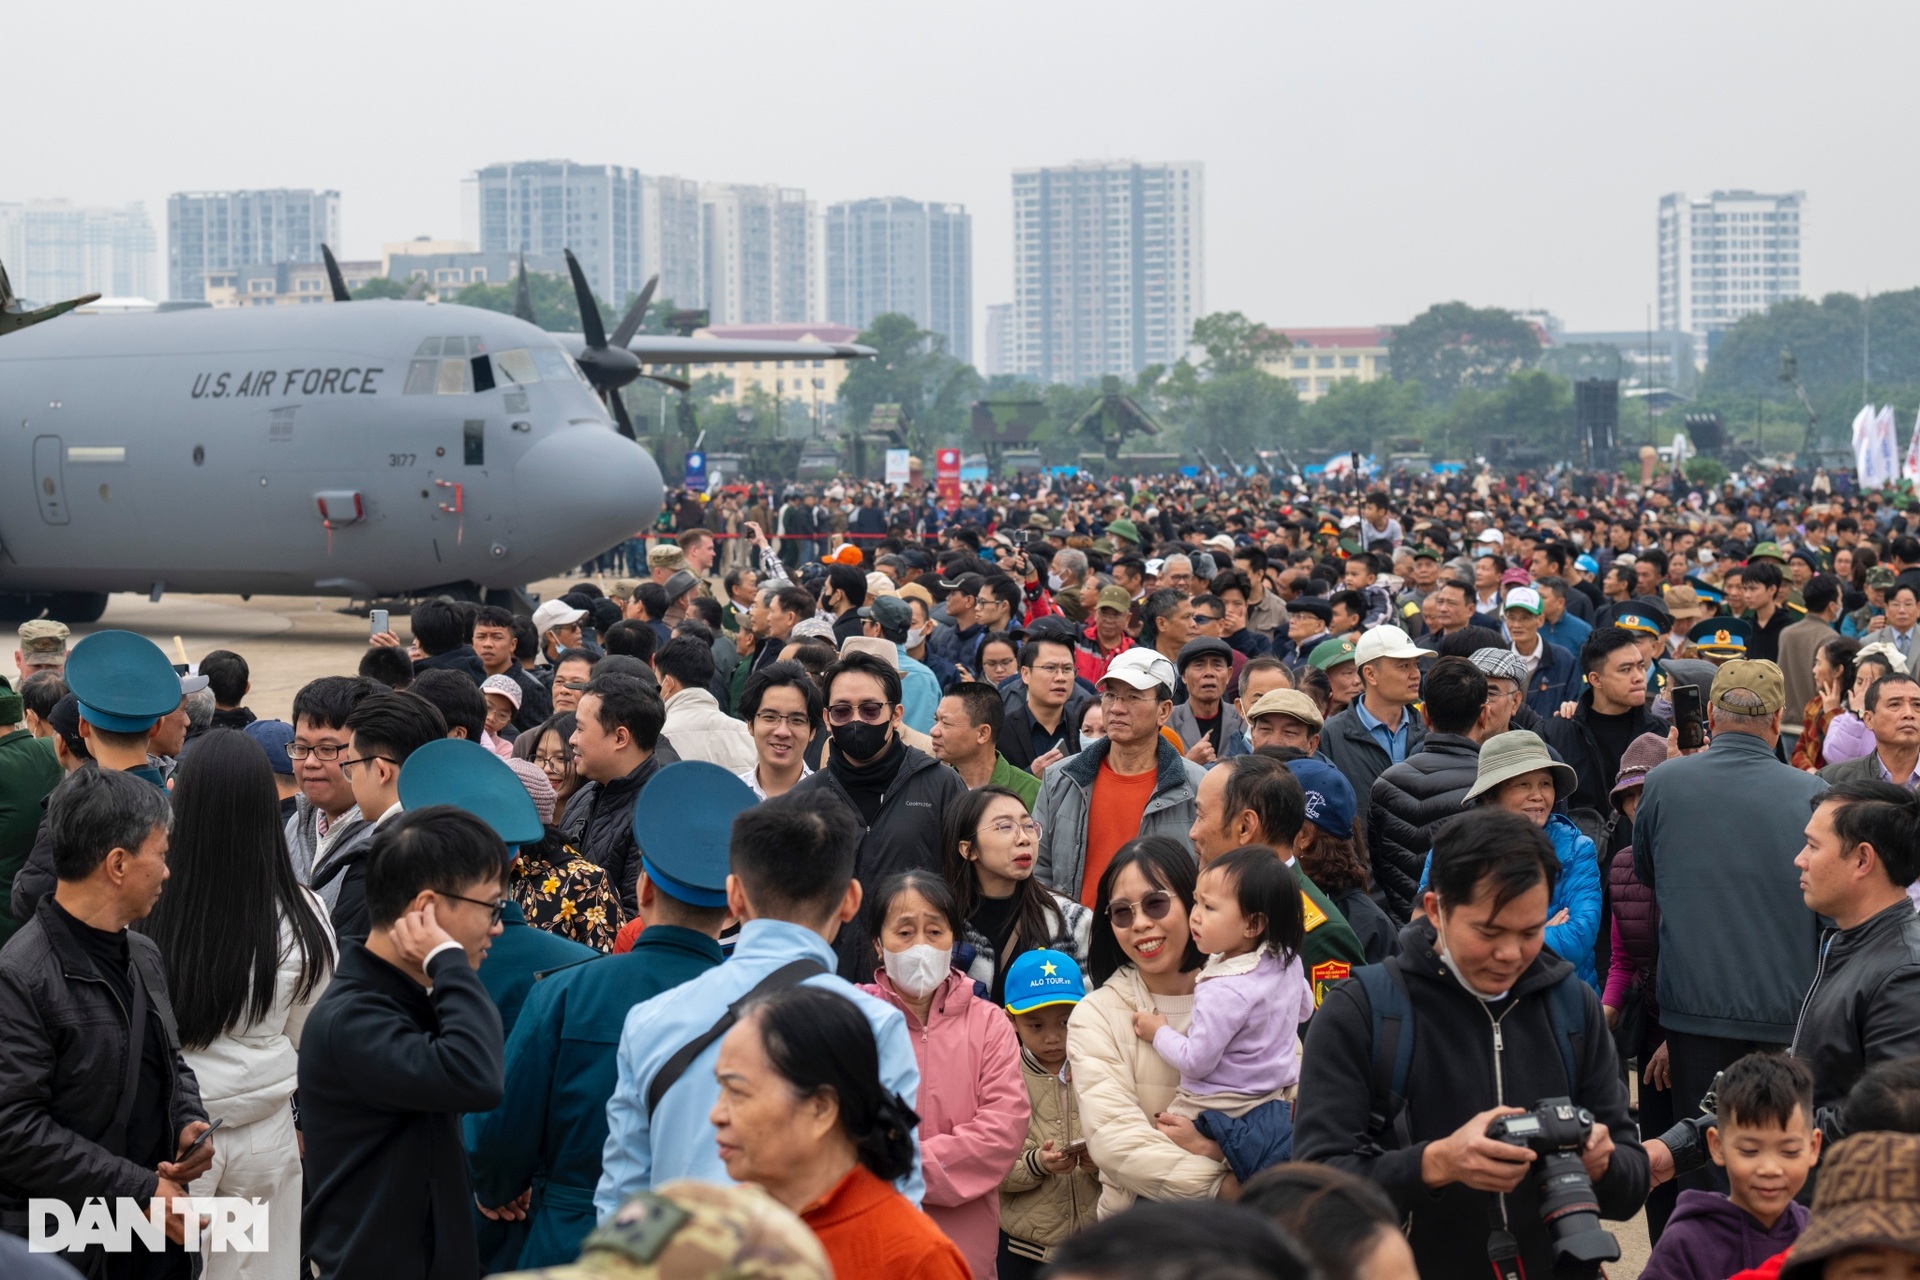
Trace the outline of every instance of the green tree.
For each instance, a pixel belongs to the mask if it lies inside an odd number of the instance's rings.
[[[923,449],[936,439],[951,438],[964,430],[967,408],[983,386],[979,374],[947,353],[943,336],[924,329],[904,314],[888,313],[878,316],[855,340],[876,350],[875,357],[853,363],[838,395],[849,427],[863,430],[870,421],[874,405],[899,404],[915,448]]]
[[[1262,361],[1288,349],[1290,344],[1284,334],[1250,320],[1241,312],[1211,313],[1195,321],[1191,342],[1207,352],[1207,370],[1217,376],[1257,368]]]
[[[545,273],[528,271],[527,278],[536,323],[540,328],[553,332],[578,333],[582,331],[582,321],[578,302],[570,280]],[[515,280],[502,283],[476,283],[463,286],[452,300],[458,304],[509,314],[513,313],[517,276]],[[614,311],[604,300],[596,298],[606,329],[610,332],[618,323],[623,313]]]
[[[349,291],[353,300],[399,299],[404,297],[411,282],[395,280],[385,277],[375,277],[368,280],[358,287]]]
[[[1340,381],[1304,409],[1301,442],[1313,448],[1371,452],[1380,438],[1392,435],[1424,435],[1427,424],[1422,388],[1417,383],[1380,379],[1369,382],[1350,379]]]
[[[1290,384],[1254,367],[1205,379],[1187,412],[1186,436],[1197,443],[1226,449],[1243,460],[1254,450],[1292,441],[1300,421],[1300,404]]]
[[[1531,370],[1511,375],[1503,385],[1494,390],[1467,389],[1455,397],[1438,423],[1442,449],[1473,454],[1483,451],[1487,436],[1515,436],[1521,443],[1563,449],[1573,447],[1573,403],[1571,382],[1540,371]]]
[[[1390,364],[1394,379],[1419,383],[1434,403],[1444,405],[1465,390],[1496,391],[1513,375],[1531,367],[1539,356],[1539,341],[1532,326],[1501,308],[1474,308],[1460,301],[1435,305],[1395,330],[1390,340]]]

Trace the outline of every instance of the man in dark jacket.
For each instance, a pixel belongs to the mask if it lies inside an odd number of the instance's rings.
[[[410,620],[413,639],[425,656],[413,662],[415,675],[430,670],[458,671],[471,677],[477,687],[488,675],[484,666],[468,640],[466,619],[460,607],[450,599],[435,598],[420,602],[413,609]]]
[[[50,742],[35,737],[24,725],[25,713],[22,697],[0,681],[0,897],[10,892],[13,878],[24,864],[34,844],[42,816],[44,799],[65,776]],[[0,912],[0,945],[20,926],[8,912]]]
[[[1449,657],[1439,659],[1426,677],[1421,712],[1429,731],[1420,749],[1381,773],[1373,785],[1367,831],[1369,858],[1376,886],[1385,894],[1388,911],[1403,924],[1415,905],[1420,877],[1438,824],[1461,813],[1462,801],[1477,777],[1480,738],[1476,736],[1487,704],[1488,680],[1468,659]]]
[[[1411,1017],[1392,1023],[1395,1037],[1415,1037],[1398,1109],[1376,1094],[1376,1059],[1392,1066],[1394,1047],[1374,1042],[1368,983],[1352,978],[1333,989],[1312,1022],[1303,1058],[1293,1158],[1338,1167],[1375,1181],[1412,1220],[1408,1233],[1419,1271],[1427,1280],[1478,1279],[1487,1275],[1491,1232],[1505,1228],[1515,1239],[1527,1275],[1553,1275],[1555,1250],[1542,1216],[1535,1154],[1487,1137],[1489,1123],[1550,1098],[1570,1098],[1596,1117],[1581,1158],[1604,1217],[1625,1221],[1639,1209],[1649,1185],[1647,1158],[1638,1141],[1601,1006],[1567,962],[1545,951],[1542,934],[1558,859],[1539,829],[1518,814],[1477,809],[1439,835],[1424,906],[1427,917],[1402,930],[1400,953],[1375,970],[1396,987]],[[1556,1026],[1559,1008],[1577,999],[1579,1026]]]
[[[447,736],[447,724],[437,709],[423,698],[403,692],[368,695],[359,701],[345,719],[351,745],[338,764],[353,792],[357,809],[372,825],[362,836],[337,842],[313,868],[311,883],[316,892],[333,894],[330,918],[336,935],[341,941],[366,939],[370,929],[365,886],[367,868],[377,830],[400,815],[399,774],[407,759],[418,749]]]
[[[1512,650],[1524,665],[1524,686],[1526,704],[1542,717],[1556,714],[1562,704],[1577,697],[1581,687],[1581,672],[1574,654],[1561,646],[1550,642],[1541,635],[1543,603],[1539,592],[1531,587],[1515,587],[1507,593],[1504,612]]]
[[[1647,661],[1631,631],[1613,627],[1597,628],[1582,650],[1581,661],[1587,684],[1571,719],[1549,714],[1540,732],[1549,745],[1576,772],[1576,787],[1567,804],[1578,822],[1583,809],[1592,821],[1601,821],[1610,810],[1608,797],[1618,774],[1620,758],[1629,744],[1643,733],[1653,732],[1665,736],[1670,726],[1647,709]],[[1628,843],[1628,831],[1617,827],[1612,843],[1599,851],[1604,857]]]
[[[1002,688],[1006,714],[998,748],[1013,766],[1039,775],[1050,764],[1081,749],[1077,723],[1094,696],[1077,685],[1072,633],[1037,626],[1019,652],[1019,676]],[[1038,770],[1032,766],[1044,759]]]
[[[1784,695],[1781,673],[1771,661],[1733,660],[1721,667],[1706,698],[1712,742],[1705,750],[1668,761],[1648,774],[1631,833],[1636,876],[1654,890],[1660,914],[1657,996],[1667,1040],[1676,1109],[1691,1111],[1719,1070],[1748,1051],[1786,1046],[1816,970],[1820,925],[1797,891],[1795,867],[1811,802],[1827,784],[1776,759]],[[1724,1174],[1714,1170],[1687,1185],[1702,1190],[1723,1186]]]
[[[941,826],[946,806],[964,795],[965,785],[953,770],[900,740],[897,732],[902,717],[900,676],[891,665],[869,654],[852,651],[826,671],[827,716],[833,747],[824,767],[795,786],[795,793],[817,791],[832,795],[855,812],[863,832],[854,875],[868,896],[891,874],[916,869],[941,873]],[[834,940],[838,974],[850,981],[870,981],[877,962],[869,935],[858,919],[846,923]]]
[[[480,1273],[459,1114],[490,1110],[502,1094],[502,1032],[498,1013],[476,973],[500,927],[507,854],[498,836],[477,817],[445,805],[402,813],[379,829],[365,889],[373,928],[364,944],[346,940],[331,984],[307,1020],[299,1053],[299,1086],[306,1146],[306,1189],[302,1240],[318,1277],[467,1280]]]
[[[1839,1104],[1863,1072],[1876,1063],[1920,1055],[1920,922],[1907,888],[1920,876],[1920,799],[1910,789],[1875,780],[1845,783],[1820,795],[1805,830],[1806,844],[1797,859],[1805,906],[1835,923],[1821,935],[1821,962],[1801,1010],[1791,1053],[1807,1060],[1814,1073],[1816,1121],[1831,1142],[1845,1136],[1838,1123]]]
[[[596,676],[583,693],[571,742],[578,771],[588,780],[568,801],[566,815],[567,838],[584,857],[605,869],[629,918],[637,909],[636,887],[640,866],[630,824],[635,800],[660,766],[655,752],[665,720],[665,707],[659,695],[635,677],[617,675]]]
[[[26,1234],[29,1199],[58,1199],[76,1211],[88,1198],[130,1198],[144,1210],[152,1197],[183,1197],[190,1182],[212,1165],[210,1142],[183,1159],[187,1147],[209,1127],[194,1074],[182,1059],[163,966],[156,944],[127,927],[148,915],[167,878],[166,852],[171,815],[165,794],[126,772],[88,767],[76,770],[50,795],[47,815],[57,883],[0,954],[0,1152],[0,1230]],[[97,1276],[188,1276],[181,1214],[168,1213],[166,1263],[158,1262],[136,1242],[134,1256],[93,1250],[75,1261]]]
[[[1427,729],[1412,707],[1419,700],[1421,675],[1418,659],[1424,655],[1398,627],[1387,624],[1364,632],[1352,655],[1363,686],[1360,698],[1327,721],[1321,733],[1321,754],[1344,773],[1357,796],[1371,796],[1373,781],[1391,765],[1399,763],[1422,747]]]

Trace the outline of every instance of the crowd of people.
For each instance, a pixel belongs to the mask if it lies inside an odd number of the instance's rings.
[[[0,1259],[4,1275],[459,1278],[506,1273],[927,1280],[1597,1275],[1619,1248],[1602,1223],[1644,1215],[1659,1279],[1920,1277],[1920,506],[1793,473],[1739,475],[1720,489],[1485,473],[1287,486],[1262,479],[973,485],[956,504],[867,484],[674,496],[660,527],[527,615],[436,596],[372,640],[355,667],[306,682],[283,722],[249,710],[249,660],[224,649],[182,666],[137,633],[24,623],[0,707]],[[103,1227],[53,1256],[24,1247],[52,1211],[103,1224],[123,1200],[164,1225],[117,1252]],[[265,1248],[218,1248],[198,1196],[264,1205]]]

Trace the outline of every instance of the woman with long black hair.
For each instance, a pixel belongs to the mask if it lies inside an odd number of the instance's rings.
[[[966,929],[955,950],[955,965],[987,988],[989,1001],[997,1007],[1003,1004],[1005,969],[1023,951],[1043,949],[1059,950],[1085,965],[1092,918],[1089,908],[1051,890],[1033,875],[1040,831],[1018,794],[1004,787],[989,784],[970,791],[948,805],[942,820],[942,872],[957,901]]]
[[[239,731],[219,729],[202,736],[175,773],[167,890],[140,928],[157,943],[166,964],[184,1057],[195,1073],[209,1115],[223,1119],[211,1168],[189,1188],[191,1195],[260,1198],[268,1204],[269,1249],[261,1253],[206,1252],[206,1277],[291,1279],[299,1270],[302,1178],[291,1100],[297,1081],[297,1050],[303,1024],[330,980],[336,949],[325,911],[314,894],[299,884],[288,854],[272,773],[263,749]]]

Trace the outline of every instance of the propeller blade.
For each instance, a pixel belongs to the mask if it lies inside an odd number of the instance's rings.
[[[624,348],[638,331],[659,282],[657,273],[649,279],[616,329],[611,341],[612,345]]]
[[[632,421],[625,406],[623,397],[617,389],[608,394],[608,400],[619,433],[626,438],[638,442]]]
[[[525,266],[524,251],[519,256],[519,272],[515,292],[513,314],[518,318],[529,323],[536,323]]]
[[[427,288],[427,279],[423,274],[414,278],[403,296],[403,300],[412,301],[419,301],[424,295]]]
[[[676,377],[665,375],[646,373],[641,373],[641,377],[660,383],[682,393],[690,392],[691,386],[690,381]]]
[[[608,345],[603,320],[596,301],[577,259],[569,249],[563,249],[578,301],[586,346],[591,349],[605,349]]]
[[[347,302],[352,300],[337,260],[329,247],[323,243],[320,247],[326,272],[330,283],[333,302]]]

